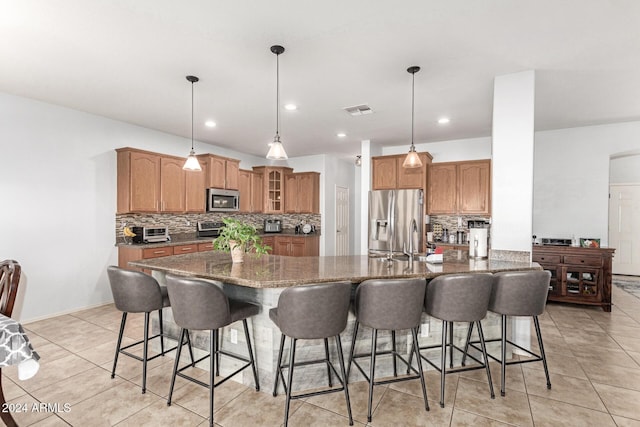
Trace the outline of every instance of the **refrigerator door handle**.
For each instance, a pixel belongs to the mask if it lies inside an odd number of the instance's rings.
[[[395,232],[396,226],[395,222],[396,220],[395,214],[396,206],[395,208],[396,200],[396,195],[395,191],[391,191],[390,195],[391,195],[390,199],[389,208],[389,214],[388,216],[390,220],[390,235],[389,233],[390,241],[390,253],[393,253],[394,249]]]

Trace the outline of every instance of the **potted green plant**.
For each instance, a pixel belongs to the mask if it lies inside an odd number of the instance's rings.
[[[213,249],[231,253],[233,262],[238,263],[243,262],[244,252],[254,252],[258,254],[265,254],[272,248],[262,244],[262,240],[255,227],[247,223],[234,218],[225,218],[223,221],[225,225],[220,234],[213,242]]]

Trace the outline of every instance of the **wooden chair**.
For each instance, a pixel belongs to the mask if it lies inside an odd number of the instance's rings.
[[[0,313],[11,318],[13,310],[21,274],[21,267],[15,260],[5,260],[0,262]]]
[[[15,260],[5,260],[0,262],[0,313],[10,318],[13,311],[21,274],[21,267]],[[10,412],[1,411],[0,417],[7,426],[12,427],[17,425]],[[3,408],[6,402],[2,388],[2,375],[0,370],[0,407]]]

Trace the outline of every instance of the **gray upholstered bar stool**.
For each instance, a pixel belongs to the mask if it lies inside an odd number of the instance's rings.
[[[162,309],[171,306],[166,287],[162,286],[150,275],[137,271],[123,269],[115,266],[108,266],[107,271],[116,308],[123,312],[118,340],[116,348],[111,378],[114,378],[119,354],[124,354],[142,362],[143,366],[142,381],[142,393],[146,393],[146,382],[147,362],[176,349],[176,347],[165,350],[164,341]],[[128,313],[144,313],[144,339],[121,348],[121,346]],[[158,310],[160,333],[149,337],[149,325],[150,313]],[[160,337],[161,353],[148,358],[148,346],[149,340]],[[143,343],[143,354],[142,358],[125,350]]]
[[[260,389],[257,371],[255,363],[246,319],[259,313],[259,307],[252,304],[228,298],[220,288],[214,284],[206,281],[167,274],[166,279],[169,296],[172,302],[172,310],[175,322],[181,329],[178,348],[173,370],[167,404],[170,406],[176,375],[210,389],[209,404],[210,414],[209,425],[214,426],[214,389],[245,369],[251,367],[253,371],[256,391]],[[185,336],[188,340],[189,330],[210,330],[210,350],[209,354],[179,369],[179,362],[182,348],[185,343]],[[247,346],[248,358],[218,348],[218,329],[242,319]],[[245,362],[246,363],[228,376],[215,383],[217,361],[220,354]],[[207,358],[210,357],[210,376],[208,384],[182,373],[182,371]]]
[[[277,307],[270,310],[269,316],[282,332],[278,356],[277,370],[274,385],[273,395],[277,397],[278,383],[281,376],[286,395],[284,426],[288,426],[289,409],[291,399],[305,398],[322,394],[344,391],[349,420],[349,425],[353,425],[340,333],[346,328],[352,287],[350,282],[334,282],[299,286],[287,288],[280,294]],[[330,388],[315,392],[292,394],[292,385],[294,368],[298,366],[315,364],[325,363],[327,367],[328,381]],[[325,359],[307,360],[295,363],[296,342],[300,339],[310,340],[315,339],[324,339]],[[327,339],[334,336],[336,345],[340,371],[339,375],[330,360]],[[282,364],[284,345],[286,336],[290,338],[289,360],[287,365]],[[342,386],[333,388],[331,375],[332,371]],[[288,369],[288,378],[286,383],[282,372],[283,368]]]
[[[441,359],[440,367],[421,354],[417,359],[422,358],[441,373],[440,407],[444,407],[445,384],[445,374],[461,372],[467,370],[485,368],[489,385],[491,398],[495,398],[485,343],[480,320],[486,317],[493,283],[493,275],[489,273],[479,273],[477,274],[454,274],[438,276],[427,284],[426,294],[424,302],[425,312],[430,316],[442,320],[442,343],[438,345],[421,347],[421,350],[436,348],[441,348]],[[453,344],[453,322],[477,323],[483,357],[483,362],[469,355],[479,366],[458,369],[448,371],[446,367],[446,350],[448,345],[450,352],[450,367],[453,367],[453,350],[465,351]],[[447,335],[450,339],[447,345]]]
[[[418,358],[418,368],[414,375],[379,381],[375,381],[376,356],[392,354],[395,369],[396,358],[400,360],[407,365],[408,371],[412,369],[409,362],[396,352],[395,344],[391,350],[377,351],[377,339],[379,330],[385,330],[394,332],[398,330],[411,330],[414,348],[418,348],[417,330],[420,323],[426,283],[425,279],[374,279],[364,281],[357,287],[355,297],[355,308],[356,320],[349,357],[349,369],[347,373],[348,378],[352,362],[369,383],[368,412],[367,418],[371,423],[373,389],[374,385],[417,379],[421,381],[425,410],[429,410],[426,387],[420,358]],[[360,324],[372,329],[371,353],[354,354],[357,334]],[[356,358],[370,357],[370,371],[368,375],[358,363]],[[394,368],[394,377],[396,373]]]
[[[551,273],[545,270],[543,271],[526,271],[504,272],[495,274],[495,279],[492,290],[489,306],[489,310],[501,316],[501,337],[485,341],[488,342],[501,341],[501,358],[499,359],[491,355],[488,356],[501,363],[501,395],[505,396],[506,370],[506,365],[535,362],[542,361],[547,381],[547,388],[551,390],[551,385],[542,338],[538,317],[544,312],[549,288]],[[508,316],[528,316],[533,317],[539,349],[539,355],[507,339],[507,322]],[[531,359],[506,361],[506,353],[507,343],[525,352],[532,357]],[[473,326],[469,326],[466,345],[476,347],[477,342],[470,342]]]

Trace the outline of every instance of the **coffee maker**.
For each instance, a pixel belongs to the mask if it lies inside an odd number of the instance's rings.
[[[476,259],[488,258],[488,223],[484,221],[469,221],[469,257]]]

